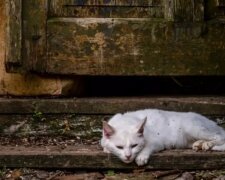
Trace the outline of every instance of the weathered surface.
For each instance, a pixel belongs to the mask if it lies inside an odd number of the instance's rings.
[[[181,22],[199,22],[204,21],[204,1],[202,0],[166,0],[165,2],[164,0],[165,12],[165,18],[170,21]]]
[[[3,68],[3,74],[0,78],[0,89],[3,89],[0,92],[1,95],[25,96],[34,96],[53,95],[58,96],[63,95],[74,94],[78,93],[79,95],[80,89],[76,87],[80,84],[82,88],[82,84],[79,79],[75,80],[69,79],[70,78],[64,79],[57,78],[51,77],[47,77],[29,74],[22,75],[18,74],[11,74],[5,73]],[[2,67],[5,65],[1,66]],[[71,91],[73,90],[74,92]]]
[[[67,114],[71,113],[80,114],[111,114],[147,108],[157,108],[166,110],[183,111],[191,111],[201,113],[207,115],[225,115],[225,100],[223,96],[221,97],[158,97],[153,97],[113,98],[84,98],[62,99],[10,99],[0,98],[0,114],[32,114],[36,112],[40,112],[46,114]]]
[[[219,124],[224,127],[225,103],[225,99],[222,97],[204,97],[168,98],[164,97],[152,98],[85,98],[63,99],[3,99],[5,98],[0,99],[0,135],[5,136],[9,135],[13,136],[26,137],[33,136],[70,137],[88,139],[97,139],[101,137],[102,121],[104,119],[109,119],[112,115],[116,113],[148,108],[156,108],[168,110],[183,111],[191,111],[200,113],[205,115]]]
[[[123,163],[117,158],[111,155],[108,155],[102,152],[101,148],[94,146],[76,146],[68,147],[65,149],[59,149],[56,147],[48,147],[48,150],[44,147],[38,147],[32,148],[20,146],[16,147],[4,147],[6,146],[0,148],[0,167],[12,167],[17,168],[21,167],[36,168],[74,168],[78,169],[82,168],[89,169],[134,169],[139,168],[134,164],[127,164]],[[199,169],[219,169],[224,168],[225,164],[225,152],[194,152],[191,150],[174,150],[172,151],[166,151],[162,152],[152,155],[149,164],[144,168],[149,169],[184,169],[188,170]]]
[[[82,1],[76,0],[78,1],[70,0],[51,0],[49,4],[50,9],[49,10],[49,17],[77,17],[82,18],[80,17],[110,18],[135,18],[133,17],[140,18],[164,18],[164,9],[163,0],[145,0],[141,1],[135,0],[129,1],[123,0],[117,1],[113,0],[105,1]]]
[[[0,2],[0,82],[2,82],[2,78],[3,72],[2,68],[4,67],[4,62],[3,62],[5,55],[5,45],[6,47],[5,40],[5,35],[6,37],[5,32],[6,23],[5,2],[4,4],[1,0]],[[4,91],[4,89],[1,85],[0,87],[0,93],[1,95]]]
[[[47,9],[47,0],[34,1],[22,0],[10,0],[6,2],[6,10],[7,8],[6,14],[8,19],[7,28],[7,36],[6,43],[7,41],[6,52],[6,65],[8,71],[13,72],[22,72],[35,69],[39,69],[39,71],[43,71],[44,64],[46,63],[46,31]]]
[[[73,78],[64,78],[44,76],[40,76],[32,74],[25,74],[21,75],[19,74],[7,73],[5,66],[11,71],[16,71],[20,69],[22,71],[19,67],[22,59],[19,58],[21,54],[20,52],[21,48],[20,43],[21,38],[20,29],[21,24],[20,23],[20,5],[21,0],[11,0],[9,1],[0,1],[0,95],[28,96],[49,95],[66,95],[71,94],[77,95],[81,94],[83,89],[83,81],[81,77]]]
[[[23,44],[22,42],[23,65],[27,71],[45,72],[56,74],[102,75],[148,75],[152,76],[157,75],[224,75],[225,63],[224,22],[224,0],[211,0],[206,2],[202,0],[172,0],[166,1],[160,0],[140,1],[136,0],[128,1],[124,0],[116,1],[95,1],[49,0],[33,1],[23,0]],[[204,21],[213,18],[221,18],[221,21],[206,22]]]
[[[35,71],[44,72],[45,70],[45,66],[47,62],[46,55],[47,48],[46,45],[46,34],[47,36],[46,28],[47,14],[48,0],[32,0],[34,1],[27,0],[23,0],[23,9],[22,13],[23,23],[23,49],[22,47],[23,60],[24,66],[27,71]]]
[[[7,17],[6,32],[6,40],[5,38],[6,44],[6,64],[7,70],[14,71],[13,68],[19,68],[22,64],[21,50],[22,46],[22,21],[21,17],[22,13],[22,0],[9,0],[4,2],[7,4],[5,4]]]
[[[14,137],[47,137],[51,137],[55,138],[59,137],[80,139],[86,141],[86,140],[91,141],[91,140],[95,141],[96,139],[100,139],[102,134],[102,120],[108,120],[112,115],[90,115],[68,114],[62,114],[46,115],[39,112],[35,112],[31,115],[0,115],[0,136],[5,137],[9,136]],[[221,126],[225,127],[225,115],[209,115],[207,116]]]
[[[83,2],[77,1],[65,1],[59,0],[50,2],[50,14],[54,17],[78,17],[76,18],[65,18],[51,19],[48,23],[48,32],[49,36],[48,41],[48,62],[47,71],[51,73],[74,74],[109,75],[129,75],[133,74],[138,75],[219,75],[224,74],[223,70],[225,65],[224,60],[224,48],[218,47],[221,44],[220,39],[224,34],[223,29],[219,36],[213,35],[218,31],[209,27],[220,26],[220,22],[207,27],[206,28],[204,23],[192,23],[195,22],[203,22],[204,18],[204,4],[202,0],[195,1],[191,0],[187,1],[181,0],[161,1],[157,3],[154,1],[149,2],[141,1],[133,1],[130,5],[125,1],[92,2],[88,1]],[[115,8],[120,12],[120,8],[126,6],[126,8],[142,6],[148,6],[153,4],[154,11],[164,11],[165,21],[162,16],[154,16],[162,19],[139,18],[134,12],[132,16],[125,14],[126,18],[119,18],[110,11],[108,16],[106,12],[101,14],[101,9],[106,7]],[[166,22],[168,20],[183,23],[177,24]],[[154,7],[155,3],[158,6],[163,6],[163,8]],[[212,31],[206,32],[207,28]],[[214,55],[215,50],[217,55]],[[86,17],[85,19],[80,17]]]
[[[183,75],[224,75],[225,63],[225,36],[224,29],[225,25],[223,21],[213,21],[206,24],[198,23],[192,24],[188,23],[174,24],[161,20],[138,19],[134,19],[86,18],[57,18],[48,21],[48,60],[47,71],[51,73],[70,74],[78,74],[83,75],[87,74],[94,75]]]
[[[41,112],[35,112],[31,115],[0,115],[0,136],[5,137],[5,136],[20,137],[43,137],[47,136],[56,138],[59,137],[70,138],[72,137],[76,139],[78,138],[86,140],[93,140],[100,139],[101,135],[102,123],[103,118],[104,119],[105,115],[82,115],[70,114],[65,115],[61,114],[49,115],[42,114]],[[222,122],[225,121],[221,119]]]
[[[71,95],[75,95],[79,96],[82,93],[84,85],[81,78],[62,78],[54,77],[42,76],[30,74],[26,74],[22,75],[18,74],[10,74],[5,72],[4,66],[5,65],[0,63],[0,75],[2,72],[2,76],[0,78],[0,95],[4,95],[23,96],[44,96],[48,95],[55,96]]]
[[[50,0],[50,10],[49,15],[52,17],[88,17],[117,18],[121,17],[128,18],[164,18],[171,21],[178,21],[195,22],[204,20],[204,4],[203,0],[171,0],[167,1],[159,0],[148,0],[140,1],[136,0],[128,1],[122,0],[116,1],[112,0],[106,1],[92,1],[56,0]]]

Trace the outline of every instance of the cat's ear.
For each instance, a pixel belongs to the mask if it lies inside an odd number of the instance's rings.
[[[105,121],[103,121],[103,129],[104,135],[107,137],[105,138],[110,138],[115,132],[114,128]]]
[[[138,128],[138,129],[137,133],[141,136],[143,136],[144,130],[145,125],[147,120],[147,117],[145,117],[142,121]]]

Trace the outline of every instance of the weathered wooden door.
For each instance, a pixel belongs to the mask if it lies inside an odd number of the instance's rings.
[[[225,75],[225,29],[224,0],[114,0],[7,0],[9,16],[8,45],[7,59],[6,63],[8,70],[14,71],[19,70],[58,74],[99,75]]]

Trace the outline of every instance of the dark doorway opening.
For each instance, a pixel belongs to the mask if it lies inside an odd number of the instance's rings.
[[[225,76],[184,76],[174,77],[168,76],[164,77],[157,77],[135,76],[131,76],[127,77],[123,76],[93,76],[85,78],[85,91],[84,96],[91,97],[128,96],[142,96],[163,95],[167,96],[169,95],[173,96],[182,95],[225,95]]]

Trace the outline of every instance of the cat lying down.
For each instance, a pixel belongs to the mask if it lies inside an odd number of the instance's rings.
[[[135,160],[138,166],[141,166],[147,164],[151,154],[165,149],[180,148],[191,148],[195,150],[204,150],[225,151],[225,131],[214,122],[199,114],[190,112],[185,113],[159,110],[155,109],[147,109],[121,114],[116,114],[107,122],[103,121],[103,136],[101,140],[101,144],[105,152],[114,154],[126,163],[130,163]]]

